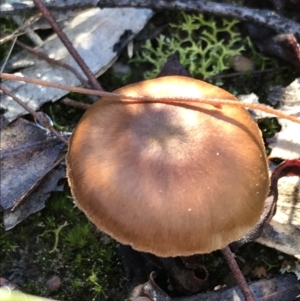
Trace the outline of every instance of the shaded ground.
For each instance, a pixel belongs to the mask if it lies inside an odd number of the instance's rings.
[[[63,300],[111,300],[122,299],[124,281],[121,266],[115,251],[115,243],[109,238],[98,231],[74,205],[71,197],[55,194],[47,203],[47,208],[39,213],[32,216],[9,232],[5,232],[1,226],[0,235],[0,266],[1,276],[21,286],[25,292],[40,296],[49,296]],[[57,292],[53,292],[47,288],[46,282],[54,276],[60,277],[62,283]]]
[[[47,203],[47,208],[39,213],[32,216],[9,232],[0,231],[0,266],[1,276],[20,286],[26,292],[36,295],[45,296],[62,300],[123,300],[125,296],[126,284],[121,264],[115,250],[115,243],[109,238],[101,234],[74,205],[72,198],[55,193]],[[237,259],[247,279],[251,281],[271,277],[278,274],[283,262],[290,259],[288,255],[281,254],[275,250],[267,248],[255,243],[251,243],[243,247],[236,253]],[[211,290],[220,285],[231,285],[235,283],[227,265],[218,251],[208,255],[203,255],[199,258],[209,271],[210,275],[208,280],[204,286],[202,291]],[[47,281],[57,275],[63,282],[56,292],[47,287]]]
[[[36,295],[66,300],[123,300],[125,296],[126,284],[122,267],[115,250],[115,244],[112,240],[98,232],[82,213],[76,207],[67,191],[63,194],[54,194],[48,201],[44,210],[32,216],[9,232],[4,232],[2,224],[0,230],[0,276],[5,278],[19,285],[27,292]],[[244,273],[249,281],[263,278],[268,278],[278,274],[283,263],[290,259],[290,257],[255,243],[251,243],[241,248],[237,253],[237,259]],[[265,102],[270,85],[286,85],[296,77],[292,71],[285,71],[269,73],[252,76],[240,76],[227,79],[216,79],[212,82],[220,84],[225,88],[236,94],[257,93]],[[202,255],[201,259],[211,275],[202,290],[210,290],[219,285],[232,285],[234,281],[224,260],[217,251],[209,255]],[[111,71],[102,76],[99,80],[104,87],[110,91],[120,86],[143,78],[143,73],[148,65],[144,63],[131,63],[130,67],[132,72],[128,77],[121,76]],[[51,105],[47,105],[43,108],[53,119],[57,126],[64,125],[64,130],[72,130],[73,125],[77,122],[83,112],[57,103]],[[272,122],[260,124],[265,137],[273,135],[278,126]],[[57,276],[63,281],[57,291],[50,291],[46,284],[53,276]],[[129,60],[124,52],[119,61],[127,65]]]

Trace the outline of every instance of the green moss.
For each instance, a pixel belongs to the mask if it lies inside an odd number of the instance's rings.
[[[3,225],[1,225],[1,231],[2,235],[0,237],[0,251],[1,249],[3,253],[14,252],[16,251],[18,247],[15,243],[10,241],[9,238],[9,233],[5,233],[3,229]]]
[[[0,38],[3,38],[4,36],[8,36],[14,32],[14,31],[17,27],[14,23],[11,18],[0,18],[0,31],[1,35]],[[8,54],[9,54],[11,46],[12,46],[12,40],[11,40],[1,45],[0,50],[0,67],[5,59],[6,59]]]
[[[26,293],[63,300],[111,300],[122,299],[123,293],[123,283],[122,270],[116,254],[114,241],[106,239],[87,219],[85,215],[80,212],[68,195],[55,194],[48,202],[46,209],[28,218],[24,222],[7,232],[1,227],[0,232],[0,241],[1,245],[0,252],[0,264],[1,276],[22,286]],[[62,279],[62,287],[56,292],[49,292],[45,284],[54,274]]]
[[[66,237],[66,240],[71,247],[80,248],[78,249],[83,248],[87,246],[90,239],[92,239],[92,236],[91,225],[87,223],[88,224],[82,225],[77,225],[69,231]]]
[[[131,62],[140,63],[150,63],[152,69],[144,73],[144,77],[148,79],[157,76],[169,56],[178,51],[180,58],[180,62],[189,70],[193,77],[198,78],[207,78],[217,74],[229,68],[227,63],[229,58],[241,53],[244,49],[242,41],[242,37],[236,27],[238,21],[234,20],[222,19],[218,25],[217,19],[199,14],[194,14],[180,13],[177,17],[177,22],[169,24],[172,29],[170,35],[161,34],[155,41],[147,40],[141,51],[135,54]]]

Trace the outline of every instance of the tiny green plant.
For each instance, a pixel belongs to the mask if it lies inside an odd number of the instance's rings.
[[[87,222],[86,224],[82,225],[77,225],[70,231],[69,232],[66,237],[67,242],[69,243],[71,247],[82,248],[84,248],[89,242],[92,237],[92,232],[91,225]]]
[[[99,284],[97,273],[94,271],[93,270],[91,274],[88,278],[88,279],[92,284],[93,285],[92,289],[95,293],[96,294],[94,298],[92,299],[94,300],[96,299],[98,295],[104,294],[103,288],[101,284]]]
[[[8,234],[6,233],[2,233],[2,231],[1,230],[0,241],[0,248],[4,254],[4,252],[15,252],[18,248],[19,246],[15,244],[12,244],[8,238]]]
[[[64,227],[68,226],[68,223],[65,221],[66,222],[55,229],[53,230],[47,230],[43,233],[40,235],[38,236],[42,236],[47,233],[51,232],[53,233],[55,238],[54,239],[54,244],[53,248],[48,252],[51,253],[58,251],[58,249],[59,237],[60,233]]]

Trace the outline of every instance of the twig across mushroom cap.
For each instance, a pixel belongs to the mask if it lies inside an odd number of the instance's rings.
[[[237,100],[233,95],[217,87],[201,81],[181,76],[167,76],[130,85],[114,91],[126,95],[140,95],[156,97],[182,97],[182,102],[172,104],[156,103],[128,103],[116,102],[104,97],[88,109],[77,126],[72,136],[67,157],[68,176],[71,189],[79,207],[99,229],[107,233],[121,243],[131,245],[134,249],[164,257],[175,256],[186,256],[198,253],[206,253],[222,248],[246,234],[258,221],[263,209],[264,202],[269,190],[269,179],[263,143],[259,129],[246,110],[235,106],[221,105],[217,107],[201,104],[201,98],[212,98]],[[185,102],[184,98],[196,98],[198,102]]]

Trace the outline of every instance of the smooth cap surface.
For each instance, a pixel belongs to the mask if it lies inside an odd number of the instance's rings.
[[[134,249],[155,254],[162,257],[173,256],[185,256],[198,253],[206,253],[219,249],[240,238],[256,224],[263,210],[264,202],[269,190],[269,180],[263,143],[259,129],[245,109],[226,105],[218,107],[201,104],[201,98],[215,98],[237,100],[233,95],[217,87],[201,81],[181,76],[168,76],[142,82],[124,87],[114,92],[127,95],[142,95],[158,97],[183,97],[198,98],[199,102],[191,104],[174,105],[158,103],[141,103],[129,104],[119,103],[103,98],[92,105],[86,112],[77,126],[72,136],[67,157],[67,171],[72,192],[79,207],[99,229],[107,233],[121,243],[131,245]]]

